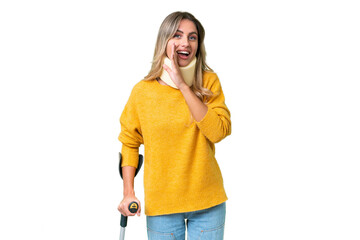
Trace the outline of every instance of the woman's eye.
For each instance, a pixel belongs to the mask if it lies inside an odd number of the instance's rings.
[[[192,40],[196,40],[197,39],[196,36],[190,36],[189,39]]]
[[[182,37],[178,34],[175,34],[174,37],[175,38],[179,38]]]

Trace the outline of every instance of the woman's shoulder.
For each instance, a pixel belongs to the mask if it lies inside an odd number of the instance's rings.
[[[205,71],[203,73],[203,87],[210,89],[214,87],[215,86],[220,85],[220,82],[218,76],[215,72]]]
[[[141,80],[135,84],[132,91],[135,94],[139,94],[140,92],[140,94],[149,90],[149,88],[152,88],[152,86],[155,80]]]
[[[147,93],[151,92],[151,85],[153,81],[151,80],[141,80],[139,81],[133,85],[129,98],[129,102],[135,103],[142,102],[145,97],[146,97]]]
[[[203,79],[206,80],[213,80],[219,77],[217,75],[215,72],[211,71],[203,71]]]

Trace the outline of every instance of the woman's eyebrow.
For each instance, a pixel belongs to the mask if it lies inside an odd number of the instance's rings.
[[[197,32],[190,32],[189,35],[194,34],[198,35]],[[177,32],[179,32],[183,34],[184,34],[184,32],[178,29]]]

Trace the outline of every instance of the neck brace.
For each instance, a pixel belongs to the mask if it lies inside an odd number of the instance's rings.
[[[191,87],[195,79],[195,73],[196,61],[196,57],[194,57],[194,58],[187,66],[183,67],[179,67],[180,70],[183,78],[186,84],[190,87]],[[178,89],[178,88],[174,83],[170,77],[170,76],[167,71],[163,69],[162,74],[160,77],[162,81],[163,81],[168,85],[174,88]],[[166,64],[169,68],[173,69],[172,68],[171,60],[169,58],[165,57],[164,64]]]

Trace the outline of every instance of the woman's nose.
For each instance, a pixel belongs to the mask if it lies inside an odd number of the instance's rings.
[[[188,46],[189,44],[189,42],[187,38],[182,38],[181,40],[181,44],[180,42],[181,46]]]

